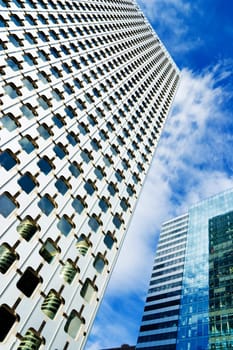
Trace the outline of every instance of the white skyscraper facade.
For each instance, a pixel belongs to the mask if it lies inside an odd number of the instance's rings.
[[[83,348],[121,246],[178,85],[179,70],[133,0],[124,1],[98,0],[89,1],[29,0],[0,0],[0,158],[1,166],[0,221],[1,225],[0,256],[0,349],[53,349],[66,350]]]

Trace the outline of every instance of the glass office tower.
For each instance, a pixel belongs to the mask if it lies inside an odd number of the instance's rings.
[[[233,278],[232,272],[233,256],[232,244],[233,224],[233,190],[229,190],[199,203],[191,207],[186,215],[171,220],[163,224],[149,288],[136,349],[186,350],[233,349],[233,302],[232,298]]]
[[[1,175],[0,211],[1,225],[0,258],[0,345],[1,349],[82,349],[84,344],[120,249],[176,90],[179,78],[177,67],[133,0],[86,0],[82,1],[38,0],[0,0],[0,101]]]

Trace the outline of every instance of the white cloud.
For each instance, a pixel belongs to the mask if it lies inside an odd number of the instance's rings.
[[[136,0],[140,8],[141,8],[151,24],[152,24],[156,31],[163,39],[163,40],[169,48],[169,52],[172,52],[176,54],[181,54],[189,52],[198,47],[201,47],[204,43],[201,37],[196,37],[192,35],[192,38],[187,36],[190,30],[188,21],[186,19],[192,14],[196,13],[197,9],[196,8],[195,2],[184,0]]]
[[[227,128],[222,131],[221,127],[230,122],[232,116],[223,113],[221,104],[225,93],[220,87],[216,87],[216,73],[218,80],[221,75],[220,66],[218,71],[214,68],[197,76],[185,68],[182,72],[182,80],[174,104],[173,112],[168,120],[137,207],[117,264],[112,276],[103,308],[94,327],[93,334],[89,343],[88,349],[95,350],[106,347],[118,346],[123,342],[132,342],[132,331],[137,332],[137,326],[132,324],[132,314],[128,319],[126,314],[123,320],[118,318],[118,310],[114,309],[114,300],[122,296],[122,304],[126,301],[136,297],[135,314],[143,312],[143,302],[138,304],[138,300],[143,300],[148,286],[156,240],[161,223],[165,220],[177,215],[185,213],[191,205],[207,197],[211,196],[232,186],[232,176],[226,172],[226,168],[232,168],[232,157],[228,153],[225,141],[229,135]]]

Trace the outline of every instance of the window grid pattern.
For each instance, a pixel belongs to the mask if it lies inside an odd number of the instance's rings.
[[[0,20],[0,74],[1,166],[2,191],[0,195],[1,233],[0,257],[1,287],[5,302],[0,307],[0,314],[9,319],[9,326],[1,335],[1,347],[8,349],[16,341],[19,347],[32,336],[37,348],[41,346],[68,349],[82,348],[99,302],[103,294],[133,211],[176,90],[179,79],[178,70],[163,46],[144,18],[134,1],[110,1],[106,4],[98,1],[70,2],[34,0],[2,0]],[[27,287],[27,280],[32,281],[31,288]]]
[[[174,220],[169,226],[165,222],[162,226],[161,232],[153,267],[148,294],[145,304],[142,321],[137,342],[136,349],[145,348],[162,349],[163,347],[176,348],[176,342],[179,318],[179,313],[182,290],[182,282],[185,259],[186,246],[188,226],[188,215],[186,215]]]

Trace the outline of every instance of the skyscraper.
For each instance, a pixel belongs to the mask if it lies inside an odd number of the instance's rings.
[[[162,226],[160,238],[156,254],[151,278],[136,349],[184,350],[233,349],[233,299],[232,295],[233,285],[232,265],[233,261],[232,239],[233,235],[233,190],[229,190],[199,203],[191,207],[187,214],[165,222]]]
[[[1,218],[0,267],[1,277],[0,332],[1,349],[81,349],[84,344],[120,249],[176,90],[179,78],[177,67],[133,0],[112,1],[88,0],[81,1],[39,0],[0,0],[0,70],[1,174],[0,214]]]

